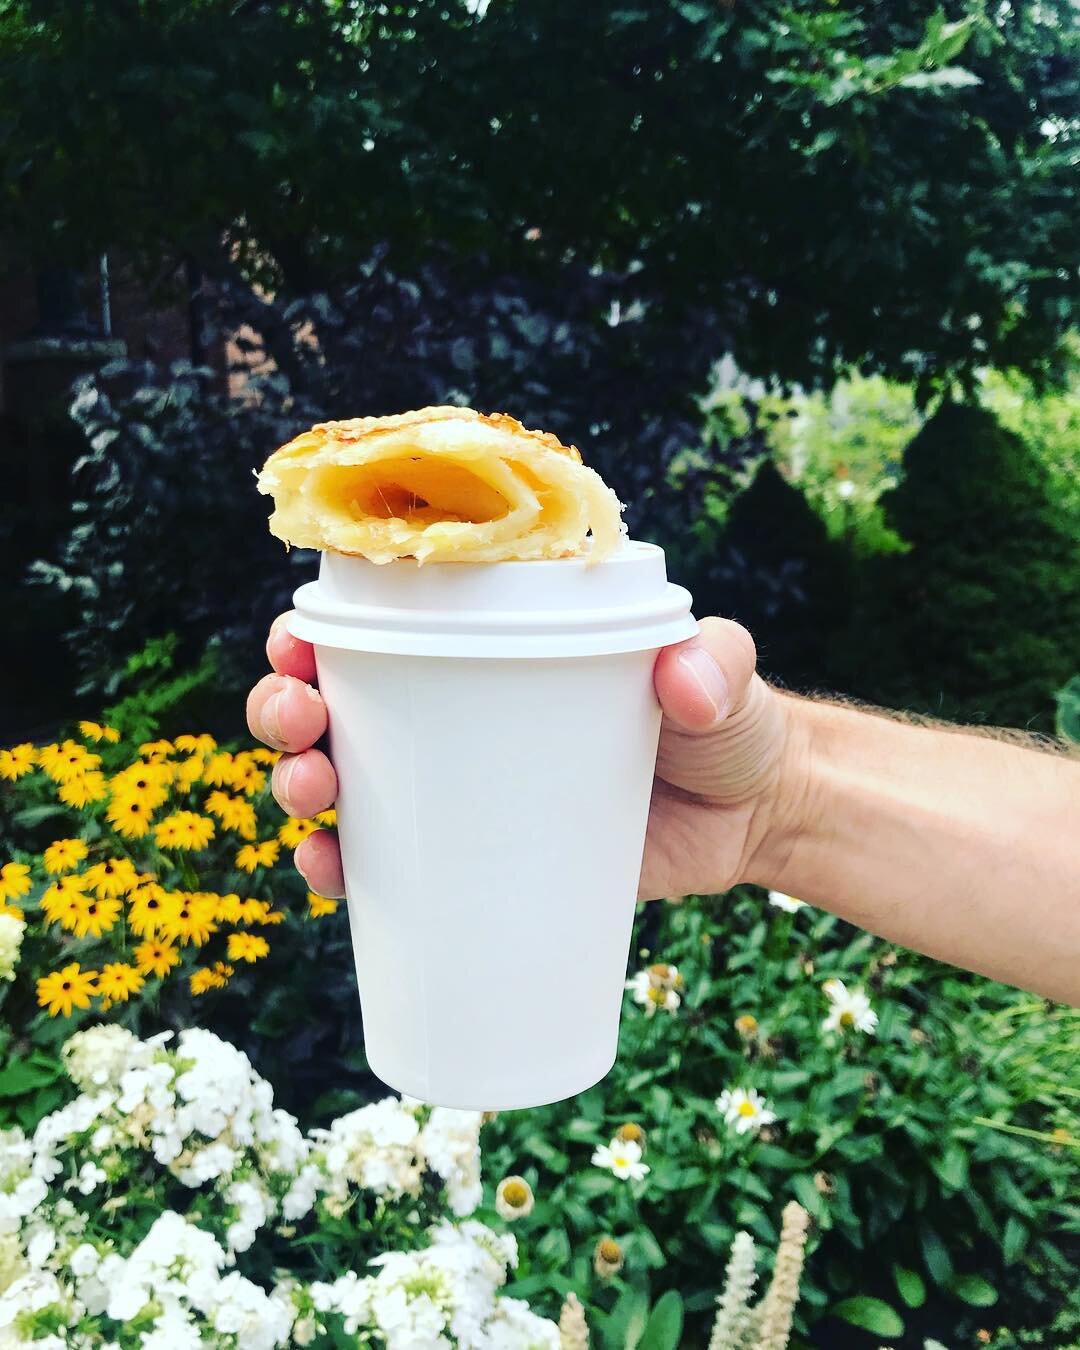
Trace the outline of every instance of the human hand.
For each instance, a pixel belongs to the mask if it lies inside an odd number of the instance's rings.
[[[756,655],[751,635],[732,621],[709,617],[701,622],[697,637],[663,650],[655,663],[654,682],[664,715],[639,893],[642,899],[724,890],[749,876],[780,829],[784,811],[785,766],[792,760],[793,741],[786,702],[755,673]],[[279,804],[294,817],[310,817],[332,806],[338,790],[331,760],[313,745],[327,730],[326,708],[314,685],[316,674],[312,647],[288,634],[282,615],[271,628],[266,650],[274,672],[255,685],[246,704],[251,734],[285,753],[273,770],[272,789]],[[327,896],[344,895],[343,873],[336,835],[320,830],[301,842],[293,858],[312,890]]]

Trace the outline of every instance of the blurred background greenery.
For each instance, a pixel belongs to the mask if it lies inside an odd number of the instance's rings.
[[[313,421],[446,402],[507,411],[576,443],[627,503],[632,533],[661,542],[701,613],[732,614],[755,632],[765,672],[776,681],[977,723],[1076,730],[1080,696],[1080,148],[1080,25],[1072,0],[927,3],[749,0],[388,0],[0,0],[0,447],[7,475],[0,548],[12,659],[0,671],[3,740],[49,738],[60,723],[112,707],[130,739],[206,727],[225,740],[241,733],[243,689],[263,668],[263,633],[315,561],[270,539],[250,474],[270,450]],[[692,906],[641,919],[638,945],[688,969],[694,1008],[728,1021],[708,1045],[702,1012],[627,1050],[606,1098],[498,1125],[498,1149],[551,1197],[523,1294],[559,1293],[605,1222],[629,1235],[626,1287],[680,1288],[699,1319],[736,1225],[772,1241],[783,1197],[797,1194],[817,1225],[800,1333],[820,1345],[970,1343],[1001,1322],[995,1344],[1077,1344],[1075,1150],[974,1128],[975,1114],[1040,1135],[1069,1126],[1057,1088],[1076,1025],[1011,992],[906,957],[891,968],[852,931],[817,916],[816,959],[784,915],[760,922],[746,897],[708,919]],[[292,1110],[332,1109],[368,1095],[351,996],[347,937],[341,925],[296,962],[282,948],[255,1024],[247,985],[189,1011],[248,1047]],[[729,1030],[746,1009],[786,1027],[761,1080],[771,1097],[802,1101],[790,1148],[761,1144],[753,1171],[700,1137],[699,1106],[760,1057]],[[594,1143],[619,1114],[634,1113],[676,1154],[642,1213],[604,1209],[600,1191],[572,1188],[563,1136]],[[836,1076],[797,978],[803,957],[890,989],[897,1006],[882,1040]],[[908,1308],[909,1341],[872,1307],[844,1331],[828,1311],[845,1297]],[[698,1168],[727,1179],[693,1221],[684,1222]],[[927,1033],[936,1056],[909,1043],[912,1026]],[[821,1133],[831,1113],[851,1128]]]

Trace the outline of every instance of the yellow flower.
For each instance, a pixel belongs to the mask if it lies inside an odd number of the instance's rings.
[[[214,836],[215,830],[213,822],[205,817],[189,811],[178,811],[162,819],[154,828],[155,840],[160,848],[198,851],[206,847]]]
[[[140,884],[140,876],[130,859],[113,857],[95,864],[85,870],[82,876],[87,886],[94,889],[100,898],[128,894]]]
[[[234,968],[226,963],[219,961],[209,968],[200,968],[194,971],[189,978],[190,989],[193,995],[200,995],[211,989],[225,988],[229,978],[234,974]]]
[[[278,831],[278,837],[282,844],[290,848],[296,848],[302,841],[319,828],[316,821],[308,819],[299,819],[290,817]]]
[[[9,903],[0,904],[0,916],[5,915],[23,921],[25,920],[25,913],[20,907]]]
[[[138,747],[139,757],[146,760],[157,760],[167,757],[173,753],[173,743],[165,739],[161,739],[143,744]]]
[[[33,745],[29,743],[23,743],[0,751],[0,778],[10,781],[15,781],[31,771],[37,759],[37,753]]]
[[[236,855],[236,866],[250,874],[258,867],[271,867],[276,862],[280,848],[276,840],[269,840],[258,844],[248,844],[243,846]]]
[[[32,887],[30,879],[30,866],[21,863],[11,862],[0,867],[0,902],[17,899],[28,894]]]
[[[111,1003],[128,1001],[130,995],[139,993],[145,982],[145,976],[128,963],[120,962],[104,964],[97,981],[97,992]]]
[[[211,754],[217,749],[217,743],[213,737],[207,734],[193,735],[185,733],[174,738],[174,745],[177,750],[186,753],[192,753]]]
[[[231,893],[217,897],[216,918],[220,923],[237,924],[243,921],[244,909],[244,903],[236,893]]]
[[[72,778],[60,786],[57,794],[60,800],[67,805],[77,809],[82,809],[91,804],[102,800],[108,793],[105,777],[101,772],[92,771]]]
[[[83,746],[68,738],[62,744],[43,747],[38,754],[39,762],[49,776],[58,784],[65,784],[76,778],[98,769],[101,763],[101,756],[91,753]]]
[[[153,975],[163,979],[180,961],[180,953],[172,943],[164,940],[150,938],[137,946],[133,952],[137,969],[144,975]]]
[[[138,760],[112,777],[110,783],[114,799],[135,800],[152,809],[162,804],[167,799],[169,786],[174,776],[174,765],[160,762],[150,763]]]
[[[139,839],[149,833],[153,809],[135,797],[114,797],[106,812],[106,817],[116,834],[126,839]]]
[[[230,961],[243,960],[252,963],[269,953],[269,945],[265,939],[259,936],[248,933],[233,933],[228,935],[227,950],[227,955]]]
[[[322,897],[310,891],[306,894],[310,918],[317,918],[336,913],[339,904],[338,900]]]
[[[240,774],[235,764],[233,755],[225,751],[218,751],[207,760],[203,773],[203,779],[209,786],[228,787],[238,786],[237,780]]]
[[[281,758],[282,752],[263,747],[257,747],[245,752],[254,762],[266,765],[273,765]]]
[[[245,923],[263,923],[270,910],[270,902],[253,898],[248,898],[239,903],[239,920]]]
[[[234,777],[234,786],[240,789],[249,796],[261,791],[265,786],[267,779],[266,771],[259,767],[250,752],[243,752],[235,757],[233,765]]]
[[[128,921],[135,934],[144,938],[154,937],[168,918],[176,915],[184,901],[181,893],[168,893],[155,881],[140,886],[128,895]]]
[[[242,797],[232,796],[220,790],[215,790],[206,799],[205,808],[207,812],[217,817],[225,828],[235,831],[244,839],[254,840],[256,835],[256,818],[255,811],[251,804]]]
[[[328,828],[336,827],[337,821],[337,813],[335,809],[331,808],[316,815],[314,819],[321,827]]]
[[[84,738],[98,742],[117,743],[121,737],[118,730],[110,726],[86,720],[78,722],[79,731]]]
[[[278,925],[286,921],[286,915],[283,911],[270,909],[268,905],[266,910],[256,921],[262,925]]]
[[[62,911],[67,910],[72,896],[82,896],[88,888],[83,875],[67,875],[60,878],[45,890],[41,898],[41,908],[49,921],[57,921]]]
[[[47,1009],[50,1015],[70,1016],[73,1008],[85,1009],[89,1007],[97,972],[93,970],[82,971],[78,962],[73,962],[61,969],[37,980],[37,1004]]]
[[[200,755],[194,755],[174,765],[175,771],[174,783],[178,792],[188,792],[201,778],[205,765],[205,761]]]
[[[216,915],[217,897],[187,893],[178,893],[179,905],[164,916],[158,930],[167,938],[179,941],[185,945],[191,943],[201,947],[217,929]]]
[[[68,912],[60,916],[61,925],[74,932],[77,937],[100,937],[114,927],[122,910],[122,902],[116,898],[100,898],[74,894]]]
[[[77,839],[61,839],[55,841],[44,850],[43,863],[46,871],[51,874],[56,874],[68,872],[88,856],[88,848],[84,841]]]

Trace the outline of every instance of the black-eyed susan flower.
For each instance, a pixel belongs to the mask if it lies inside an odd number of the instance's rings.
[[[226,963],[218,961],[211,967],[204,967],[196,969],[189,978],[189,986],[192,994],[197,996],[207,992],[212,989],[220,989],[225,987],[234,972],[234,968]]]
[[[81,735],[88,740],[98,743],[103,741],[112,744],[118,743],[121,735],[116,728],[88,720],[83,720],[78,723],[78,728]]]
[[[113,962],[104,964],[97,978],[97,993],[109,1004],[128,1001],[131,995],[139,993],[145,983],[145,975],[127,962]]]
[[[289,817],[278,831],[278,840],[287,847],[295,849],[302,841],[319,828],[316,820]]]
[[[139,839],[149,834],[153,808],[136,798],[114,797],[106,812],[106,817],[116,834],[125,839]]]
[[[338,900],[320,896],[310,891],[307,894],[308,914],[313,919],[336,913],[339,905]]]
[[[337,813],[335,809],[331,808],[318,814],[313,818],[319,826],[325,828],[334,828],[337,824]]]
[[[246,752],[253,761],[260,764],[273,766],[281,757],[283,752],[265,747],[257,747]]]
[[[32,770],[37,762],[37,751],[31,743],[23,743],[0,751],[0,778],[9,781],[16,781]]]
[[[9,862],[0,867],[0,902],[6,902],[20,898],[28,894],[32,887],[30,876],[31,870],[28,865],[15,862]]]
[[[213,820],[187,810],[171,813],[154,826],[154,836],[159,848],[166,849],[200,851],[214,838],[215,830]]]
[[[246,844],[237,852],[235,861],[237,867],[246,872],[251,873],[260,867],[264,868],[271,867],[276,863],[280,850],[280,844],[274,840],[269,840],[256,844]]]
[[[123,770],[113,775],[110,781],[110,786],[114,799],[133,800],[154,810],[164,803],[175,774],[175,768],[171,763],[137,760]]]
[[[173,943],[159,938],[149,938],[134,948],[134,959],[137,970],[145,976],[151,975],[164,979],[180,961],[180,953]]]
[[[70,1016],[74,1008],[87,1009],[94,991],[98,972],[94,970],[82,970],[79,962],[73,962],[61,969],[37,980],[37,1002],[53,1016],[61,1015]]]
[[[141,759],[153,761],[169,757],[174,751],[173,743],[166,739],[161,739],[141,744],[138,748],[138,754]]]
[[[176,750],[188,754],[198,753],[204,755],[212,754],[217,748],[217,741],[207,733],[196,735],[185,733],[175,737],[173,743]]]
[[[139,873],[130,859],[113,857],[92,865],[81,874],[87,887],[91,888],[101,897],[111,897],[126,894],[137,888],[140,883]]]
[[[58,798],[65,804],[75,809],[82,809],[104,799],[108,794],[108,787],[104,774],[97,771],[90,771],[71,778],[60,785],[57,792]]]
[[[82,839],[60,839],[55,841],[44,850],[42,858],[45,871],[53,875],[69,872],[88,856],[88,847]]]
[[[235,893],[229,893],[218,897],[216,911],[216,917],[219,922],[236,925],[244,921],[245,911],[245,902]]]
[[[159,930],[164,937],[186,944],[203,946],[217,929],[216,908],[216,898],[200,894],[178,893],[179,904],[162,918]]]
[[[225,787],[235,787],[240,773],[237,769],[234,757],[230,752],[218,750],[206,760],[202,776],[204,782],[210,786]]]
[[[525,1217],[532,1212],[535,1202],[534,1194],[528,1181],[519,1176],[508,1176],[498,1183],[495,1198],[495,1207],[498,1214],[505,1220],[512,1221]]]
[[[233,771],[234,775],[233,782],[235,787],[250,796],[262,790],[267,780],[267,775],[265,771],[252,756],[250,752],[242,752],[234,757]]]
[[[151,938],[157,934],[166,918],[180,908],[182,897],[179,893],[169,893],[156,881],[143,882],[127,895],[128,913],[128,922],[135,935],[145,938]]]
[[[117,922],[123,909],[122,901],[117,898],[73,895],[73,903],[67,915],[61,917],[61,923],[78,937],[100,937],[111,930]]]
[[[68,738],[60,745],[53,744],[41,748],[38,753],[38,761],[49,777],[59,784],[65,784],[78,777],[97,770],[101,763],[101,757],[88,751],[86,747]]]
[[[70,874],[60,877],[43,892],[40,902],[41,908],[49,921],[58,921],[61,912],[67,909],[73,895],[83,895],[89,888],[83,876],[78,874]]]
[[[201,779],[205,765],[205,761],[201,755],[194,755],[174,765],[174,783],[177,791],[182,792],[190,791]]]
[[[251,803],[241,796],[234,796],[217,788],[206,797],[205,810],[218,819],[224,828],[234,831],[247,840],[254,841],[256,834],[256,813]]]
[[[236,961],[241,960],[252,963],[267,955],[269,951],[269,944],[263,937],[249,933],[242,932],[228,934],[227,955],[230,961]]]

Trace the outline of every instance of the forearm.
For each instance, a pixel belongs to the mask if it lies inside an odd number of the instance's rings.
[[[792,731],[772,826],[751,862],[746,879],[793,894],[897,943],[1057,999],[1080,1004],[1080,762],[947,729],[915,727],[847,708],[785,698]]]

